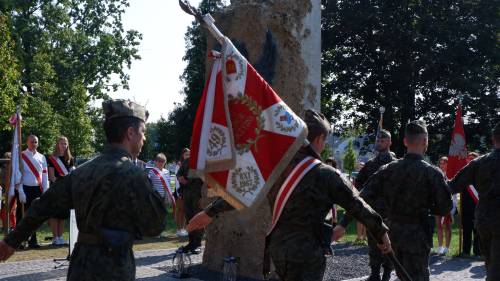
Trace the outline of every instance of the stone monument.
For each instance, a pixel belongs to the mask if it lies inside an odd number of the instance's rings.
[[[213,15],[219,28],[223,34],[232,40],[235,45],[280,96],[299,116],[303,116],[304,110],[309,108],[320,110],[321,42],[321,13],[320,0],[244,0],[234,1],[220,13]],[[261,279],[264,253],[265,235],[271,219],[271,211],[266,199],[262,202],[242,211],[233,211],[222,214],[206,229],[206,246],[203,258],[203,265],[212,270],[221,271],[225,255],[239,257],[238,275]],[[208,34],[208,49],[217,48],[217,41]],[[211,71],[209,66],[207,72]]]

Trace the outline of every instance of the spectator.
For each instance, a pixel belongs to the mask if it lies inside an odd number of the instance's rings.
[[[175,176],[175,190],[174,195],[176,199],[177,204],[176,205],[176,213],[175,218],[177,229],[176,235],[179,237],[184,237],[188,236],[188,232],[185,229],[186,224],[186,220],[184,210],[184,200],[182,192],[184,185],[180,183]],[[189,158],[190,154],[190,150],[188,148],[184,148],[181,153],[179,162],[176,164],[175,173],[177,174],[184,160]]]
[[[167,160],[166,156],[162,153],[158,153],[154,160],[155,166],[149,171],[148,176],[151,182],[153,187],[161,196],[169,204],[174,206],[174,213],[175,211],[175,203],[176,203],[171,190],[170,175],[168,170],[164,168]]]
[[[453,216],[456,210],[456,197],[454,194],[453,198],[453,207],[449,214],[445,216],[435,216],[435,223],[437,227],[438,247],[436,251],[437,255],[446,255],[449,251],[451,240],[451,226],[453,222]],[[438,166],[445,176],[446,176],[447,167],[448,163],[448,159],[445,155],[438,160]],[[445,245],[443,248],[443,228],[444,226],[445,241]]]
[[[17,222],[20,222],[24,215],[24,214],[29,208],[34,200],[40,197],[49,187],[46,157],[37,151],[38,145],[38,137],[34,135],[30,135],[27,139],[27,149],[22,152],[23,165],[22,169],[23,173],[22,180],[22,185],[20,185],[16,191],[17,201],[17,206],[21,206],[16,209],[16,216]],[[33,233],[28,243],[29,248],[35,249],[40,247],[37,240],[36,232]],[[21,244],[20,248],[25,248]]]
[[[67,175],[75,169],[75,161],[70,151],[68,139],[64,136],[60,136],[57,140],[53,153],[47,157],[48,161],[48,175],[50,183],[53,184],[59,179]],[[69,210],[59,214],[53,218],[49,219],[49,224],[51,228],[53,236],[52,245],[64,245],[68,243],[62,237],[64,230],[64,220],[69,218]]]
[[[479,237],[474,225],[475,211],[477,202],[473,197],[472,190],[470,187],[460,194],[461,202],[461,216],[463,231],[463,240],[462,255],[466,256],[470,256],[472,246],[472,252],[474,256],[480,256],[481,254],[479,244]],[[467,156],[467,163],[471,162],[471,161],[480,156],[477,152],[469,152]]]

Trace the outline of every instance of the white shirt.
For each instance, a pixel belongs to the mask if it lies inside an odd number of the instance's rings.
[[[38,152],[37,151],[33,152],[27,149],[21,153],[25,154],[29,158],[36,169],[42,178],[42,183],[43,193],[47,190],[49,186],[48,175],[48,171],[47,164],[45,156]],[[22,159],[23,167],[23,174],[22,181],[23,185],[32,186],[39,186],[38,182],[35,176],[27,164]]]

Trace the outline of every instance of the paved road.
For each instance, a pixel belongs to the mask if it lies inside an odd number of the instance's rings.
[[[340,280],[359,281],[364,280],[369,272],[366,255],[366,248],[346,245],[335,245],[335,257],[328,260],[327,271],[324,280]],[[4,263],[0,264],[0,281],[28,281],[35,280],[60,281],[65,280],[67,266],[56,268],[53,260],[33,260],[35,261]],[[442,281],[471,281],[484,280],[485,276],[484,263],[476,260],[467,259],[431,257],[431,280]],[[136,252],[137,280],[144,281],[168,281],[179,280],[172,277],[171,269],[174,250],[156,250]],[[192,256],[194,267],[194,279],[182,279],[187,281],[214,280],[221,280],[220,275],[211,272],[207,272],[198,265],[201,261],[201,255]],[[390,280],[398,280],[394,277]],[[237,280],[242,281],[242,277]]]

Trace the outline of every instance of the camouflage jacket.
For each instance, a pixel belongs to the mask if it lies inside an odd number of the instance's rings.
[[[339,171],[328,165],[322,163],[309,171],[298,184],[290,196],[283,210],[279,220],[270,236],[270,247],[285,249],[291,258],[306,259],[311,255],[319,254],[323,255],[324,241],[321,241],[323,221],[333,204],[337,204],[348,210],[354,217],[365,224],[377,237],[381,237],[388,229],[383,223],[381,217],[360,198],[357,192],[350,182],[341,175]],[[309,155],[319,159],[319,155],[309,148],[302,148],[296,155],[277,181],[272,187],[268,194],[268,199],[271,209],[282,184],[293,169],[299,162]],[[205,209],[211,217],[221,211],[230,209],[224,201],[218,200]]]
[[[397,160],[383,166],[372,176],[364,186],[361,196],[371,205],[382,196],[387,206],[388,224],[391,230],[390,235],[394,247],[402,251],[413,253],[419,253],[429,251],[432,244],[429,238],[430,225],[428,219],[428,213],[442,216],[448,214],[452,207],[451,194],[443,174],[438,168],[425,162],[422,156],[415,154],[407,154],[403,159]]]
[[[457,193],[465,190],[467,186],[472,184],[477,190],[479,198],[475,213],[476,219],[475,221],[477,226],[486,227],[496,235],[500,235],[500,149],[498,148],[492,152],[473,160],[458,173],[449,183],[449,185],[453,193]]]
[[[189,173],[189,159],[186,159],[182,164],[177,173],[176,176],[179,177],[183,176],[184,177],[188,180],[188,184],[183,186],[182,192],[184,197],[185,196],[201,197],[201,189],[203,185],[203,181],[199,178]]]
[[[130,155],[123,149],[116,147],[107,147],[101,155],[79,167],[67,176],[60,179],[53,185],[37,200],[33,204],[15,230],[5,238],[6,243],[13,247],[17,247],[21,242],[26,240],[45,220],[70,209],[75,209],[78,232],[99,235],[102,228],[126,231],[133,235],[157,236],[165,228],[167,212],[164,202],[160,196],[151,186],[145,174],[137,167],[132,164]],[[119,264],[102,246],[77,243],[72,255],[68,275],[68,280],[135,280],[135,265],[133,253],[131,248],[125,249],[125,254],[121,256]]]

